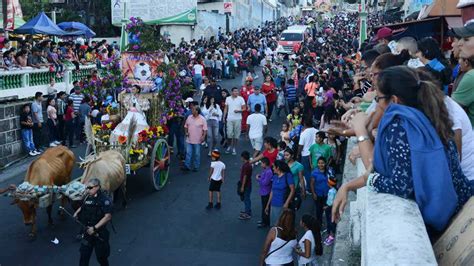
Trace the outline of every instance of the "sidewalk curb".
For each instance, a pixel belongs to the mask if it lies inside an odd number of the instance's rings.
[[[32,157],[26,156],[14,163],[1,170],[0,171],[0,183],[2,183],[10,180],[16,177],[17,176],[21,175],[22,171],[25,174],[27,170],[32,161],[33,161],[38,157]]]

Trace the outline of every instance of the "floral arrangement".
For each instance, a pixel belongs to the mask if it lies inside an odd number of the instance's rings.
[[[162,90],[163,96],[165,102],[166,110],[162,114],[160,121],[161,124],[165,124],[169,120],[175,116],[183,115],[185,111],[183,105],[178,103],[182,100],[181,82],[180,81],[176,76],[168,82],[166,87]],[[171,73],[174,70],[170,70]]]
[[[150,146],[161,137],[167,135],[168,133],[168,128],[164,125],[160,126],[154,127],[149,127],[143,130],[138,133],[138,143],[146,143],[150,145]]]
[[[164,50],[169,48],[170,44],[163,41],[161,36],[153,26],[145,24],[145,23],[141,18],[137,17],[131,17],[130,22],[126,26],[126,30],[128,33],[129,43],[126,48],[127,51],[143,52],[148,51],[153,51]]]
[[[116,125],[115,123],[111,122],[107,123],[105,123],[101,125],[93,125],[92,127],[92,131],[96,139],[97,140],[101,142],[106,145],[109,143],[109,140],[111,132],[115,129]]]

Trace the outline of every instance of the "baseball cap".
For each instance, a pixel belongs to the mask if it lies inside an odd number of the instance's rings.
[[[388,38],[392,36],[392,31],[391,29],[387,27],[383,27],[378,30],[375,39],[374,37],[374,41],[379,41],[377,40]]]
[[[461,38],[474,36],[474,21],[472,20],[470,21],[469,21],[462,27],[453,28],[454,33]]]
[[[212,157],[217,159],[220,158],[220,154],[219,150],[215,149],[211,152],[211,155]]]
[[[188,103],[193,102],[193,98],[189,97],[185,100],[185,103]]]

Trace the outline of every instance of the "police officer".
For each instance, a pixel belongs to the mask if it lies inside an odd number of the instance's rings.
[[[109,235],[106,225],[112,218],[112,205],[111,201],[104,192],[101,191],[100,180],[93,178],[89,180],[87,186],[88,194],[80,208],[74,213],[74,217],[78,219],[87,227],[83,229],[83,238],[81,242],[80,253],[80,266],[85,266],[89,265],[90,258],[94,249],[95,251],[97,260],[101,266],[109,266],[108,259],[110,254]]]

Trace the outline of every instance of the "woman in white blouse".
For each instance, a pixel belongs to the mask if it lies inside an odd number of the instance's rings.
[[[216,104],[214,97],[209,97],[202,107],[201,112],[202,110],[202,115],[206,118],[208,129],[207,138],[207,142],[209,146],[209,151],[208,156],[211,156],[211,151],[215,149],[218,142],[219,130],[219,121],[221,121],[223,113],[221,109],[218,104]]]
[[[298,256],[298,265],[303,266],[316,266],[317,264],[316,256],[321,256],[323,252],[321,235],[319,223],[316,218],[310,215],[306,214],[301,217],[300,225],[305,231],[303,237],[299,241],[297,247],[295,248],[295,252]]]

